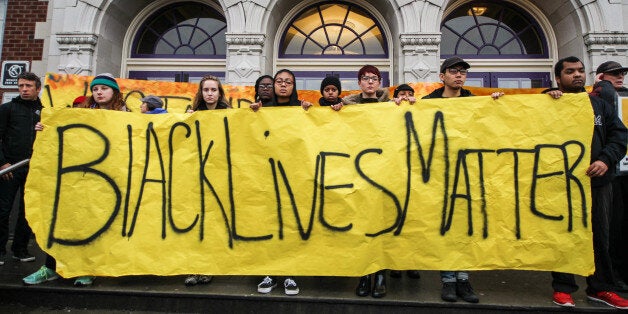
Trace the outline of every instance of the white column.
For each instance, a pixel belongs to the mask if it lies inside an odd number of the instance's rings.
[[[400,41],[403,61],[399,63],[404,65],[403,72],[403,82],[438,82],[438,75],[440,63],[440,59],[439,52],[441,37],[440,33],[421,33],[417,34],[400,34]]]
[[[58,44],[58,48],[60,52],[60,62],[58,66],[58,71],[69,74],[92,75],[92,64],[93,56],[98,39],[96,34],[62,33],[57,33],[55,36]]]
[[[264,61],[263,50],[265,39],[265,34],[259,34],[239,33],[241,34],[228,33],[226,36],[227,49],[226,72],[226,82],[235,85],[253,85],[258,77],[262,75]]]

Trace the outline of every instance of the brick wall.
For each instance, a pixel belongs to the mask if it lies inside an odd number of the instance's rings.
[[[43,39],[34,39],[36,22],[45,22],[47,17],[48,1],[28,0],[9,0],[7,6],[7,11],[2,49],[2,53],[0,61],[11,60],[29,61],[38,60],[42,60],[44,41]],[[0,93],[4,95],[4,91],[17,92],[17,89],[0,89]]]

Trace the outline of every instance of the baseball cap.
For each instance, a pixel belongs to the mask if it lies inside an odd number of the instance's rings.
[[[140,101],[145,102],[154,106],[157,108],[159,108],[163,107],[163,103],[161,99],[159,97],[152,95],[150,95],[140,99]]]
[[[440,73],[444,73],[446,69],[450,68],[456,65],[462,65],[464,69],[469,69],[470,65],[461,58],[459,57],[452,57],[447,59],[442,63],[442,64],[440,68]]]

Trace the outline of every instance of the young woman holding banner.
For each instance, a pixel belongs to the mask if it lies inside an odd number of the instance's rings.
[[[192,104],[191,109],[186,110],[188,113],[192,113],[196,111],[203,110],[228,109],[232,108],[224,101],[225,97],[224,90],[220,81],[216,76],[208,75],[203,77],[199,83],[199,87]],[[210,283],[213,277],[209,275],[196,274],[196,275],[188,275],[184,282],[185,286],[193,286],[199,284],[206,284]]]
[[[115,78],[110,73],[105,73],[95,76],[90,85],[90,89],[93,94],[75,107],[79,108],[86,108],[111,110],[128,111],[122,94]],[[56,272],[56,261],[51,255],[46,255],[45,265],[41,267],[38,271],[28,276],[23,278],[23,283],[27,285],[33,285],[58,279],[59,275]],[[91,286],[95,277],[93,276],[80,276],[74,282],[74,286]],[[35,125],[35,130],[39,131],[43,131],[43,124],[39,122]]]
[[[202,78],[199,84],[199,87],[196,94],[190,109],[186,112],[191,113],[200,110],[226,109],[232,107],[225,102],[225,93],[219,78],[211,75],[207,75]]]

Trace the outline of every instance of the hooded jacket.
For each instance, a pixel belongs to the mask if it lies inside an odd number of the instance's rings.
[[[290,96],[289,102],[283,103],[279,103],[277,99],[276,93],[273,97],[273,101],[264,105],[269,106],[301,106],[301,102],[298,98],[298,94],[296,84],[293,87],[292,93]]]

